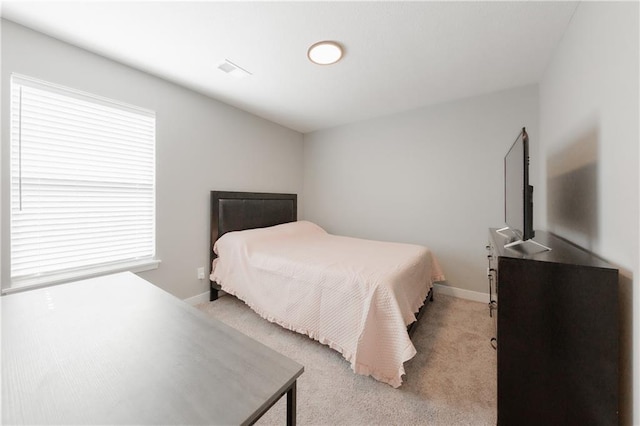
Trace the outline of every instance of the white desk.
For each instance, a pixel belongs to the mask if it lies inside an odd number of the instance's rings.
[[[303,371],[302,366],[218,321],[208,318],[196,309],[131,273],[119,274],[18,293],[2,297],[2,422],[9,424],[252,424],[282,396],[287,393],[287,424],[295,424],[296,381]]]

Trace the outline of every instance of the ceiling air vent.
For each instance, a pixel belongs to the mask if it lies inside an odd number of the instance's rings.
[[[243,78],[252,75],[249,71],[235,64],[227,59],[226,59],[218,64],[217,68],[223,72],[235,78]]]

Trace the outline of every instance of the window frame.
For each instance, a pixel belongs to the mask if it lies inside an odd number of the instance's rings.
[[[89,93],[47,82],[23,75],[12,73],[9,79],[9,95],[3,99],[8,99],[8,125],[3,127],[3,131],[8,143],[3,144],[4,161],[3,180],[3,212],[2,229],[5,236],[2,240],[2,251],[6,254],[1,258],[4,265],[2,275],[2,293],[8,293],[102,275],[124,271],[139,272],[156,269],[161,261],[157,257],[157,157],[156,112]],[[153,209],[150,228],[153,234],[151,238],[152,252],[150,256],[134,258],[107,263],[103,262],[77,268],[17,278],[13,278],[12,248],[13,192],[13,152],[15,141],[14,132],[11,128],[14,119],[13,102],[13,95],[14,85],[21,85],[42,90],[100,106],[135,114],[152,120],[152,130],[151,143],[152,148],[151,159],[146,158],[152,165],[151,204],[146,206]]]

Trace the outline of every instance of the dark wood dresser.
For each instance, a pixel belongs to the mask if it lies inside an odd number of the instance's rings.
[[[491,299],[496,301],[497,309],[492,309],[492,315],[497,316],[498,425],[618,425],[619,379],[618,270],[596,256],[549,233],[537,231],[534,240],[550,248],[548,252],[532,242],[527,242],[513,248],[503,248],[509,239],[495,229],[489,229],[489,277],[492,290]]]

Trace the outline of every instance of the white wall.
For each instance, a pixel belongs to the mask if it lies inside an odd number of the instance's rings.
[[[157,253],[162,262],[157,270],[144,273],[140,275],[182,299],[207,291],[208,280],[197,280],[196,268],[203,265],[208,270],[209,220],[209,190],[270,191],[300,193],[302,188],[302,167],[303,143],[301,134],[149,75],[27,29],[8,21],[3,21],[2,28],[2,190],[2,236],[8,236],[8,155],[9,151],[8,112],[9,77],[15,72],[125,102],[155,111],[157,119]],[[8,242],[5,237],[2,242],[2,254],[8,253]],[[3,274],[7,274],[8,264],[3,258],[2,266]]]
[[[545,184],[541,189],[542,223],[550,230],[598,254],[620,267],[622,276],[620,285],[621,327],[621,424],[632,424],[632,406],[634,424],[640,424],[640,370],[638,341],[640,337],[639,242],[639,114],[639,3],[581,2],[540,83],[540,174]]]
[[[442,264],[448,285],[470,291],[488,293],[485,246],[488,238],[488,226],[503,226],[503,158],[522,127],[526,126],[533,144],[531,160],[535,165],[538,134],[538,86],[528,86],[509,90],[307,134],[304,138],[304,204],[305,218],[314,221],[333,233],[366,238],[423,244],[431,248]],[[537,185],[536,176],[532,175],[532,184]]]

